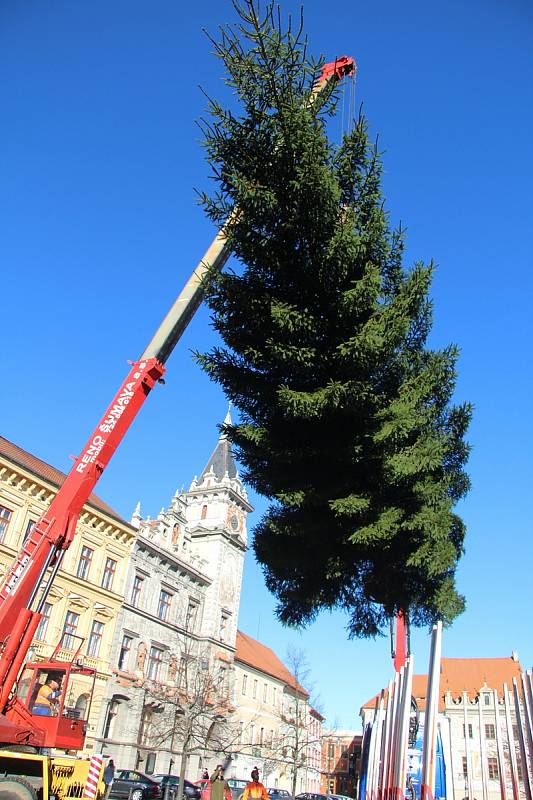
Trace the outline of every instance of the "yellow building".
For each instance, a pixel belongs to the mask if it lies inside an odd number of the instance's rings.
[[[73,649],[59,651],[59,658],[70,658],[82,639],[81,655],[85,664],[96,669],[97,675],[89,719],[85,752],[92,752],[102,700],[111,672],[110,654],[117,617],[123,602],[128,561],[135,538],[136,530],[93,493],[80,516],[76,536],[65,557],[43,610],[43,618],[36,633],[30,657],[36,660],[48,658],[64,633],[63,644]],[[0,436],[0,579],[5,574],[35,522],[47,508],[65,478],[63,473]],[[80,688],[71,687],[76,695],[68,698],[68,704],[83,713],[87,703],[87,693]]]

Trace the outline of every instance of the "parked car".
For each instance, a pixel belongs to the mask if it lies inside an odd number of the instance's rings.
[[[325,794],[317,793],[311,793],[303,793],[296,795],[296,800],[329,800],[329,795]]]
[[[163,795],[165,794],[165,789],[167,785],[170,787],[170,797],[174,798],[177,794],[180,778],[181,777],[169,774],[157,774],[152,777],[161,787]],[[202,791],[200,787],[189,781],[185,780],[183,797],[189,800],[200,800],[202,795]]]
[[[246,779],[228,778],[227,781],[231,789],[234,796],[237,797],[243,792],[246,786],[250,781]]]
[[[290,800],[291,796],[290,792],[286,790],[282,789],[272,788],[267,788],[267,792],[269,796],[270,800]]]
[[[162,789],[158,782],[152,778],[142,773],[135,770],[119,770],[116,774],[111,786],[109,797],[116,800],[122,800],[122,798],[133,800],[159,800],[162,796]]]
[[[249,781],[242,779],[228,778],[227,781],[232,793],[233,800],[239,800],[239,798],[242,794],[246,786]],[[201,794],[201,800],[210,800],[211,781],[209,780],[203,779],[196,782],[195,786],[200,788]]]
[[[211,783],[210,779],[201,779],[193,783],[200,793],[201,800],[210,800],[210,787]]]

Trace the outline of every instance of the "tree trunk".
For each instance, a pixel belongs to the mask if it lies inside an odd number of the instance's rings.
[[[293,762],[293,768],[292,781],[291,788],[292,800],[295,800],[296,792],[296,788],[298,772],[298,768],[296,762]]]
[[[180,777],[177,796],[175,800],[183,800],[184,795],[185,781],[185,774],[187,762],[187,758],[189,753],[188,748],[188,739],[183,744],[181,757],[180,762],[179,777]]]

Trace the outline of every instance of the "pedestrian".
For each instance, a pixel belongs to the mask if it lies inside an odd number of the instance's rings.
[[[207,769],[207,768],[203,770],[202,776],[202,780],[209,780],[209,773]]]
[[[106,800],[109,796],[114,778],[115,770],[114,760],[110,758],[104,770],[103,777],[105,787],[104,800]]]
[[[211,785],[210,800],[232,800],[232,795],[230,787],[227,781],[224,777],[224,771],[223,766],[219,764],[211,776]]]
[[[252,800],[269,800],[269,797],[265,787],[259,780],[259,771],[257,767],[254,767],[251,773],[252,781],[247,784],[242,795],[242,800],[248,800],[249,798]]]

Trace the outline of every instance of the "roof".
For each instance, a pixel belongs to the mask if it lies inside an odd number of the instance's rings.
[[[39,478],[51,484],[57,488],[61,486],[66,478],[66,474],[13,443],[0,435],[0,455]],[[97,496],[93,493],[89,496],[88,504],[109,516],[124,524],[130,525],[121,516]]]
[[[442,658],[441,663],[439,710],[444,710],[444,697],[448,691],[454,699],[461,698],[465,691],[472,701],[478,696],[481,689],[485,686],[498,691],[499,696],[503,695],[503,688],[504,682],[511,689],[513,678],[520,680],[521,668],[519,662],[512,657],[502,658]],[[427,682],[427,675],[414,675],[412,694],[416,699],[419,709],[424,711],[426,704]],[[363,704],[363,708],[373,708],[380,694],[378,694]]]
[[[231,450],[231,446],[226,434],[223,432],[219,438],[216,446],[207,464],[202,473],[202,479],[206,473],[212,470],[218,480],[222,480],[227,474],[230,479],[235,479],[237,476],[237,470],[233,455]],[[224,421],[224,425],[231,425],[232,422],[229,410]]]
[[[235,660],[277,679],[307,697],[309,696],[307,691],[297,681],[295,677],[281,661],[271,649],[240,631],[237,632]]]

